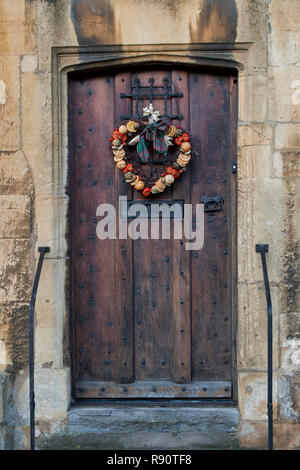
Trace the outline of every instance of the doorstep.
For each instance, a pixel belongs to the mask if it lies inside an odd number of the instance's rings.
[[[61,433],[39,437],[36,443],[38,449],[58,449],[125,450],[144,449],[155,450],[162,449],[167,450],[171,449],[182,450],[213,449],[238,449],[238,436],[239,410],[235,407],[199,407],[125,406],[73,406],[68,413],[68,427],[66,431]]]

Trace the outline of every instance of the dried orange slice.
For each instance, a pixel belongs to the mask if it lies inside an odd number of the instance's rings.
[[[137,122],[133,121],[128,121],[127,126],[127,130],[130,132],[136,132],[139,126],[139,124]]]

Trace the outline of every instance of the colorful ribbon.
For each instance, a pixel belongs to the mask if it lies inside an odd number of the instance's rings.
[[[153,143],[153,149],[159,153],[166,155],[168,146],[164,139],[165,132],[169,129],[169,125],[166,118],[162,118],[156,122],[149,123],[144,130],[137,145],[137,153],[142,162],[147,162],[150,156],[148,148],[151,142]]]

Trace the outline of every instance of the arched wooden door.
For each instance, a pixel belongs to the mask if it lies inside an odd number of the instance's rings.
[[[165,68],[117,70],[107,73],[74,74],[69,81],[69,147],[71,276],[73,360],[73,389],[75,398],[168,398],[187,399],[232,397],[234,357],[233,344],[233,318],[235,271],[235,199],[233,164],[236,160],[235,150],[236,126],[236,78],[229,74]],[[123,179],[121,172],[116,169],[109,146],[109,137],[124,115],[132,116],[135,112],[136,100],[131,98],[137,79],[146,92],[152,77],[157,88],[169,82],[171,92],[183,94],[166,99],[153,98],[153,106],[163,114],[165,103],[173,124],[179,125],[192,133],[193,157],[189,168],[180,181],[168,189],[155,200],[177,200],[193,204],[200,203],[202,197],[222,197],[222,210],[205,212],[205,244],[200,251],[187,251],[182,240],[99,240],[96,235],[96,209],[100,203],[112,203],[117,209],[119,195],[127,196],[129,200],[142,199]],[[149,104],[149,100],[141,98],[138,103],[139,112]]]

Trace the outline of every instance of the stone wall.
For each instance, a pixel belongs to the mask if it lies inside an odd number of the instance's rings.
[[[251,43],[242,61],[244,66],[239,79],[238,188],[238,330],[237,334],[238,406],[240,414],[239,437],[241,446],[262,448],[267,446],[266,388],[266,308],[260,258],[255,252],[255,243],[270,243],[268,260],[274,315],[274,388],[275,448],[300,448],[300,383],[299,220],[300,91],[300,6],[298,0],[184,0],[179,3],[166,0],[2,0],[0,4],[0,175],[0,368],[1,378],[0,403],[0,447],[27,448],[29,435],[27,334],[28,330],[28,306],[38,246],[51,246],[51,252],[44,263],[36,309],[36,375],[37,435],[46,436],[67,430],[67,412],[70,400],[68,346],[68,311],[65,296],[67,246],[64,235],[68,203],[63,188],[57,187],[53,154],[53,98],[51,94],[52,67],[51,47],[105,44],[137,44],[217,42],[235,43]]]

